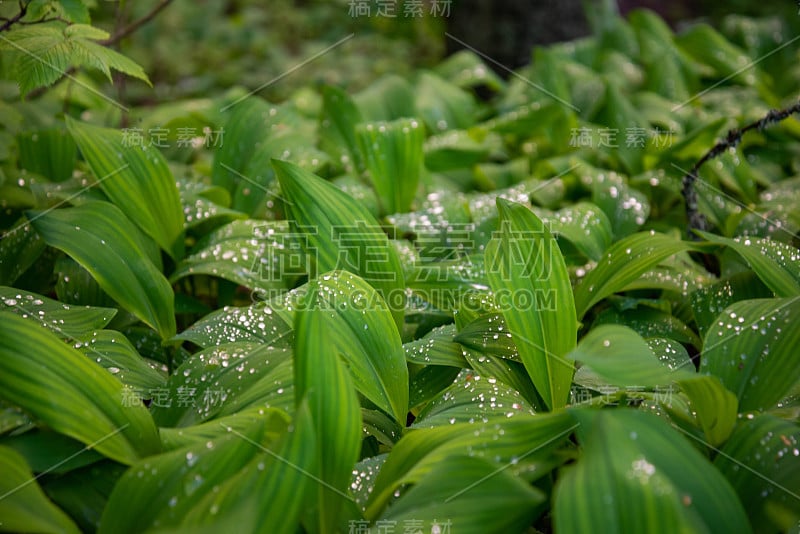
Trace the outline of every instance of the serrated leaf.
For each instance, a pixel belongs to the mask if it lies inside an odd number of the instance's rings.
[[[589,271],[575,289],[574,295],[578,318],[582,318],[591,307],[604,298],[624,288],[630,283],[665,259],[679,252],[693,248],[690,244],[652,231],[633,234],[617,242],[609,248],[595,267]]]
[[[99,182],[99,186],[108,197],[125,215],[158,243],[161,248],[177,260],[184,255],[183,210],[175,180],[165,159],[157,149],[131,143],[126,141],[122,132],[95,126],[67,119],[67,125],[83,155]]]
[[[727,308],[709,329],[704,341],[704,349],[701,359],[700,372],[716,376],[739,398],[739,411],[764,410],[771,408],[783,397],[800,378],[800,367],[796,363],[796,350],[800,340],[800,296],[789,299],[761,299],[740,301]]]
[[[49,245],[64,251],[89,271],[104,291],[122,306],[144,322],[158,331],[164,341],[175,335],[174,295],[170,284],[148,257],[135,238],[138,231],[122,212],[112,204],[101,202],[90,202],[79,206],[34,214],[31,223]]]
[[[526,306],[509,304],[502,309],[503,316],[522,360],[538,391],[550,409],[558,409],[567,403],[574,366],[563,358],[576,344],[577,324],[571,284],[562,255],[553,237],[541,221],[527,207],[497,197],[497,204],[500,215],[500,231],[486,247],[485,258],[487,276],[496,295],[505,295],[511,301],[525,297]]]
[[[123,406],[124,386],[101,367],[87,360],[81,353],[67,346],[55,335],[11,313],[0,311],[0,396],[24,409],[55,430],[89,445],[106,456],[122,463],[130,464],[159,450],[157,430],[144,405]]]
[[[4,531],[25,532],[57,532],[76,533],[81,532],[71,518],[49,500],[36,481],[23,457],[8,447],[0,446],[0,469],[4,474],[0,487],[0,515],[3,519],[0,525]]]
[[[724,478],[697,450],[659,418],[650,414],[631,410],[595,411],[575,411],[576,418],[582,423],[579,435],[584,454],[574,465],[561,471],[554,493],[554,525],[557,532],[569,533],[586,532],[598,525],[611,532],[662,532],[666,533],[726,530],[742,532],[750,531],[748,519],[737,496]]]
[[[273,160],[273,164],[284,195],[291,202],[287,207],[289,224],[295,224],[299,230],[305,233],[306,242],[303,247],[312,268],[312,277],[333,270],[346,270],[361,277],[375,288],[388,303],[398,329],[402,326],[405,303],[405,286],[403,270],[397,253],[378,223],[363,205],[321,178],[291,163]]]

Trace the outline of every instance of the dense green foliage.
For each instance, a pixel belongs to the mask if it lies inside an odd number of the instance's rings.
[[[689,235],[680,179],[727,132],[796,102],[800,78],[800,54],[786,21],[728,16],[718,29],[699,23],[675,35],[653,12],[595,16],[593,37],[534,50],[532,64],[503,81],[473,52],[458,53],[429,69],[382,76],[357,92],[331,85],[301,86],[277,104],[238,87],[217,95],[125,110],[103,91],[102,81],[77,70],[69,83],[37,60],[42,52],[61,71],[74,66],[146,79],[147,68],[99,43],[109,35],[89,25],[87,1],[35,2],[56,9],[57,20],[0,31],[3,71],[20,92],[5,84],[0,110],[0,188],[3,236],[0,249],[0,530],[16,532],[387,532],[592,532],[796,532],[800,523],[800,271],[800,122],[794,117],[744,136],[741,144],[704,164],[695,187],[711,231]]]

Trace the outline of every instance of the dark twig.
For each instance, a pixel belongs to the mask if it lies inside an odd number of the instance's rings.
[[[775,123],[779,122],[796,113],[800,113],[800,101],[791,107],[779,110],[770,110],[764,117],[741,128],[730,130],[724,139],[712,147],[691,169],[682,179],[682,192],[686,205],[686,211],[688,222],[688,232],[691,239],[698,239],[693,230],[707,231],[708,227],[707,220],[699,210],[697,192],[694,186],[698,178],[697,172],[706,162],[717,157],[729,149],[737,147],[746,132],[756,129],[761,130]]]
[[[108,39],[99,43],[106,46],[110,46],[117,43],[121,40],[128,36],[153,19],[156,15],[170,4],[173,0],[161,0],[150,12],[118,31]]]
[[[6,21],[0,27],[0,32],[7,30],[14,24],[19,22],[27,13],[28,6],[30,2],[30,0],[28,2],[24,2],[20,0],[19,5],[20,11],[14,17],[2,20]]]

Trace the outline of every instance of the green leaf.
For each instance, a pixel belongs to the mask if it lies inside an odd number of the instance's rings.
[[[577,463],[562,470],[553,495],[554,505],[553,509],[555,530],[564,533],[588,532],[600,524],[607,532],[665,532],[731,531],[744,532],[750,531],[748,519],[737,496],[724,478],[697,450],[659,418],[647,413],[631,410],[575,411],[575,416],[581,423],[579,437],[584,451]]]
[[[56,336],[22,318],[7,312],[0,313],[0,396],[22,408],[58,432],[74,438],[90,446],[106,456],[125,464],[130,464],[159,450],[158,434],[149,413],[143,405],[123,406],[124,386],[101,367],[87,360],[81,353],[67,346]]]
[[[499,470],[488,461],[464,455],[455,455],[446,458],[432,469],[427,476],[409,489],[387,509],[371,532],[381,532],[380,524],[403,524],[412,520],[431,527],[431,531],[443,532],[447,529],[453,532],[483,534],[490,527],[495,532],[523,532],[541,511],[546,498],[542,492],[506,471]]]
[[[733,486],[745,508],[753,525],[757,525],[761,531],[780,531],[789,532],[800,520],[800,434],[799,425],[764,414],[741,422],[715,459],[714,464]]]
[[[331,184],[291,163],[272,160],[284,195],[291,203],[287,206],[288,220],[304,233],[306,242],[304,248],[314,276],[333,270],[346,270],[358,275],[372,285],[388,303],[398,329],[402,326],[405,303],[405,286],[403,270],[397,253],[378,223],[364,206]]]
[[[362,279],[345,271],[337,271],[323,275],[309,285],[309,300],[304,301],[303,308],[328,311],[324,317],[324,323],[331,332],[330,343],[346,361],[357,390],[400,423],[405,423],[408,406],[408,372],[401,340],[393,321],[391,313],[382,298]]]
[[[24,458],[14,450],[0,445],[0,469],[3,473],[0,490],[0,515],[3,519],[0,525],[3,531],[24,532],[61,532],[76,533],[81,532],[71,518],[49,500],[33,476]]]
[[[645,272],[654,267],[667,258],[679,252],[693,248],[689,244],[662,234],[653,231],[634,234],[618,241],[608,249],[595,268],[587,273],[580,283],[576,286],[574,295],[578,318],[582,318],[592,306],[606,297],[625,288],[627,284],[637,279]]]
[[[591,330],[578,344],[575,350],[568,354],[567,358],[579,361],[612,385],[627,387],[650,387],[669,384],[678,378],[690,376],[688,370],[674,371],[660,362],[644,339],[630,328],[618,325],[602,325]]]
[[[140,66],[118,52],[91,41],[108,38],[108,33],[81,23],[65,27],[54,24],[40,24],[26,27],[17,27],[0,37],[0,50],[15,50],[14,68],[21,93],[25,95],[34,89],[50,85],[62,77],[71,65],[97,68],[111,81],[111,68],[151,84],[148,78]]]
[[[206,443],[210,440],[216,439],[233,430],[244,433],[260,421],[265,421],[265,434],[271,440],[278,439],[288,428],[290,421],[288,414],[279,408],[252,407],[228,416],[218,418],[204,423],[186,427],[170,428],[163,427],[159,428],[162,447],[165,452],[184,448],[197,443]]]
[[[493,420],[505,420],[521,414],[535,415],[534,409],[517,390],[495,378],[478,375],[469,370],[462,371],[454,383],[426,405],[416,417],[413,428],[430,428],[449,424],[482,422],[487,423]]]
[[[500,230],[486,247],[485,256],[487,275],[496,297],[505,296],[509,303],[501,309],[509,331],[516,345],[521,358],[538,391],[550,409],[562,408],[567,402],[574,366],[563,357],[576,345],[577,323],[570,279],[562,256],[554,238],[541,221],[525,206],[497,197],[497,204],[500,215]],[[524,305],[518,304],[520,298],[525,298]]]
[[[564,237],[574,244],[576,248],[588,258],[595,261],[599,260],[606,249],[611,245],[613,234],[612,225],[606,214],[595,205],[587,202],[580,202],[568,207],[564,208],[556,212],[552,217],[547,216],[542,217],[543,222],[550,225],[551,231]]]
[[[283,293],[292,287],[303,274],[299,269],[291,269],[292,252],[297,253],[299,245],[285,222],[263,221],[252,219],[234,221],[204,236],[196,245],[191,255],[183,259],[169,279],[174,282],[187,276],[203,274],[222,278],[250,289],[257,289],[265,296],[272,296]]]
[[[104,291],[127,310],[158,331],[164,341],[175,335],[174,296],[170,284],[148,257],[136,238],[138,231],[122,212],[114,205],[103,202],[90,202],[77,207],[37,213],[32,215],[32,224],[49,245],[64,251],[89,271]]]
[[[0,287],[0,310],[12,312],[51,330],[58,336],[69,339],[85,334],[94,330],[103,328],[115,317],[117,309],[80,306],[73,306],[56,301],[40,295],[9,287]]]
[[[319,508],[319,527],[322,532],[332,531],[338,520],[354,466],[359,458],[362,422],[359,402],[350,376],[340,360],[342,347],[333,340],[338,336],[340,325],[328,318],[326,310],[314,309],[313,301],[317,299],[313,283],[308,298],[309,309],[298,310],[295,325],[297,340],[295,350],[295,398],[307,400],[317,437],[318,462],[320,478],[326,485],[319,484],[315,501]],[[394,323],[387,316],[390,331]],[[344,357],[349,362],[352,358]]]
[[[773,293],[763,284],[753,272],[745,271],[715,283],[702,287],[691,293],[691,304],[697,326],[701,337],[705,335],[721,311],[738,301],[750,299],[773,297]]]
[[[356,127],[355,137],[373,186],[378,196],[383,213],[388,214],[409,211],[416,195],[423,164],[423,142],[425,138],[424,127],[415,119],[400,119],[396,121],[362,124]]]
[[[473,96],[450,82],[428,71],[420,71],[416,85],[415,98],[415,106],[429,131],[438,133],[452,129],[465,129],[474,125],[477,109]]]
[[[323,86],[322,91],[323,105],[320,132],[320,146],[330,153],[335,156],[335,160],[341,161],[347,172],[359,171],[364,168],[357,142],[355,130],[356,125],[363,122],[361,115],[350,96],[341,89],[331,86]]]
[[[730,247],[746,260],[753,272],[779,297],[791,297],[800,294],[800,251],[794,247],[780,242],[762,238],[750,237],[738,237],[732,239],[714,235],[706,232],[698,232],[702,237],[709,241]]]
[[[17,136],[18,145],[20,154],[20,167],[29,171],[36,173],[53,182],[63,182],[71,177],[77,161],[77,148],[74,141],[67,131],[62,128],[51,128],[27,132]]]
[[[456,332],[454,325],[446,325],[434,329],[422,338],[404,344],[405,357],[410,362],[425,365],[444,365],[459,368],[464,368],[469,366],[464,358],[461,345],[453,340]]]
[[[758,299],[737,302],[720,314],[705,336],[700,372],[717,376],[727,388],[739,398],[739,411],[764,410],[771,408],[782,398],[800,378],[800,367],[796,363],[796,350],[800,340],[800,296],[789,299]]]
[[[184,340],[189,341],[201,347],[208,348],[224,344],[245,341],[259,342],[268,345],[280,347],[288,346],[292,340],[292,327],[276,312],[269,306],[262,302],[248,307],[225,307],[210,313],[176,336],[174,340]]]
[[[108,330],[100,330],[78,336],[72,339],[74,347],[116,376],[122,383],[135,390],[154,389],[163,387],[166,380],[166,374],[157,370],[142,358],[127,338],[119,332]]]
[[[184,516],[193,509],[202,497],[209,494],[247,465],[256,457],[261,455],[259,447],[265,435],[263,419],[244,432],[229,431],[220,437],[208,442],[197,443],[184,448],[168,452],[149,458],[132,466],[114,487],[102,517],[99,532],[143,531],[156,527],[166,528],[179,526]]]
[[[729,390],[724,387],[717,377],[711,376],[696,376],[689,378],[683,378],[677,382],[690,401],[692,410],[695,414],[703,430],[706,439],[710,445],[717,446],[725,442],[732,432],[737,421],[738,407],[738,400]]]
[[[454,340],[467,347],[482,353],[516,361],[521,361],[511,334],[508,332],[503,314],[488,314],[473,320],[459,331]]]
[[[100,188],[117,207],[174,259],[180,259],[184,254],[183,210],[175,180],[165,159],[157,149],[140,144],[130,143],[121,132],[80,122],[67,118],[67,126],[88,164],[99,181]]]
[[[27,218],[23,216],[8,230],[3,233],[0,242],[0,284],[12,284],[40,257],[46,246],[44,242],[28,222]]]
[[[395,445],[375,480],[374,487],[364,516],[371,521],[378,517],[391,498],[394,492],[405,484],[417,483],[428,478],[432,470],[448,458],[466,454],[495,462],[501,470],[508,469],[513,472],[518,469],[526,473],[535,473],[536,477],[545,475],[564,460],[555,457],[554,453],[577,426],[564,410],[550,414],[532,416],[520,415],[507,421],[492,421],[486,424],[459,423],[427,429],[417,429],[408,433]],[[431,480],[443,481],[439,478]]]

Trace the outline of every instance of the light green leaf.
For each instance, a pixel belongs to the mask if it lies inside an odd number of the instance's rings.
[[[287,208],[289,222],[305,233],[306,242],[303,248],[313,269],[312,276],[334,270],[346,270],[358,275],[372,285],[388,303],[398,329],[402,326],[405,303],[405,286],[403,270],[397,253],[379,224],[363,205],[316,175],[288,162],[272,160],[284,195],[290,202]]]
[[[26,320],[8,312],[0,312],[0,396],[24,409],[56,431],[81,441],[108,457],[125,464],[132,464],[140,458],[159,452],[159,444],[157,430],[146,408],[140,404],[125,406],[123,385],[100,366],[89,361],[80,353],[64,344],[58,337]]]
[[[362,279],[345,271],[337,271],[323,275],[309,285],[309,300],[304,301],[304,309],[329,311],[324,317],[324,323],[333,332],[330,336],[330,343],[346,361],[357,390],[398,422],[405,422],[408,406],[408,372],[401,340],[393,321],[391,313],[382,298]]]
[[[272,346],[281,347],[289,346],[292,340],[292,327],[276,312],[266,303],[260,302],[248,307],[225,307],[210,313],[176,336],[173,339],[189,341],[201,347],[208,348],[224,344],[245,341],[257,342]]]
[[[315,289],[313,283],[308,298],[309,309],[298,310],[295,323],[297,338],[294,363],[295,375],[295,398],[307,400],[317,437],[318,464],[320,478],[326,485],[319,484],[315,502],[319,509],[317,515],[321,532],[333,532],[338,520],[354,466],[359,458],[362,422],[359,402],[349,374],[339,358],[344,348],[334,341],[339,333],[339,325],[328,318],[328,312],[321,309],[314,309]],[[387,316],[387,321],[391,331],[393,323]],[[345,361],[352,359],[345,356]]]
[[[403,348],[405,352],[406,359],[410,362],[426,365],[444,365],[459,368],[464,368],[469,366],[464,358],[461,345],[453,340],[456,331],[454,325],[447,325],[435,328],[421,338],[404,344]]]
[[[700,376],[678,379],[678,384],[689,399],[692,411],[698,420],[708,443],[713,446],[718,446],[726,441],[737,423],[738,403],[736,396],[723,386],[716,376]]]
[[[606,297],[625,288],[627,284],[637,279],[645,272],[659,264],[663,260],[679,252],[692,248],[691,244],[652,231],[633,234],[617,242],[608,249],[595,268],[588,272],[575,289],[574,297],[578,317],[582,318],[592,306]]]
[[[800,344],[800,296],[789,299],[757,299],[737,302],[720,314],[705,336],[704,349],[701,359],[700,372],[717,376],[727,388],[739,398],[739,411],[764,410],[771,408],[783,397],[800,378],[800,367],[796,362],[797,348]]]
[[[568,354],[567,358],[579,361],[612,385],[627,387],[651,387],[668,384],[681,377],[691,376],[688,369],[674,371],[660,362],[644,339],[630,328],[618,325],[602,325],[591,330],[578,344],[575,350]]]
[[[506,324],[522,360],[538,391],[550,409],[558,409],[566,404],[574,368],[572,363],[563,358],[576,346],[577,322],[571,284],[564,260],[554,239],[542,222],[525,206],[498,197],[497,204],[500,215],[500,230],[486,247],[485,258],[487,276],[496,296],[505,296],[509,301],[502,311]],[[520,298],[524,298],[524,306],[518,304]]]
[[[175,259],[180,259],[184,254],[183,210],[175,180],[165,159],[157,149],[128,141],[122,132],[79,122],[68,118],[67,125],[90,168],[99,181],[99,186],[108,197],[125,215],[158,243],[160,247]]]
[[[605,532],[643,532],[664,533],[714,531],[750,532],[749,523],[739,500],[731,487],[718,471],[684,438],[655,415],[632,410],[575,411],[575,416],[581,424],[579,436],[584,451],[577,463],[562,470],[553,495],[554,530],[564,533],[590,532],[600,524]]]
[[[753,237],[738,237],[732,239],[714,235],[706,232],[699,232],[702,237],[709,241],[730,247],[746,260],[753,271],[778,297],[792,297],[800,294],[800,252],[796,247],[768,239]]]
[[[415,90],[415,106],[429,131],[438,133],[452,129],[465,129],[474,125],[477,109],[474,96],[448,81],[428,71],[421,71],[418,77]]]
[[[320,146],[335,157],[334,159],[342,162],[346,172],[360,172],[363,168],[363,164],[357,143],[355,129],[357,125],[363,122],[360,112],[349,95],[339,88],[332,86],[324,86],[322,90],[323,106],[320,133]]]
[[[81,532],[71,518],[49,500],[33,476],[24,458],[12,449],[0,445],[0,471],[4,472],[0,484],[0,516],[2,520],[0,527],[3,531],[22,532],[55,532],[76,533]]]
[[[89,271],[104,291],[122,306],[144,322],[158,331],[164,341],[175,335],[174,296],[170,284],[148,257],[136,238],[138,231],[122,212],[114,205],[103,202],[90,202],[76,207],[32,214],[32,224],[49,245],[64,251]]]
[[[63,182],[71,177],[77,161],[77,148],[75,142],[64,128],[51,128],[26,132],[17,136],[19,151],[20,167],[41,175],[46,179],[53,182]]]
[[[400,119],[396,121],[362,124],[356,127],[355,137],[373,186],[378,196],[384,214],[389,214],[409,211],[416,195],[423,164],[423,142],[425,138],[424,127],[415,119]]]

